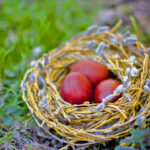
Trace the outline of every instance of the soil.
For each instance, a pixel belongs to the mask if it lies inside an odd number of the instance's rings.
[[[100,25],[106,25],[106,24],[110,25],[115,21],[119,19],[123,19],[124,22],[129,23],[130,23],[130,16],[133,16],[137,21],[140,27],[141,28],[145,31],[143,32],[150,32],[150,25],[149,27],[150,21],[150,17],[149,19],[150,13],[150,1],[148,0],[111,0],[105,0],[104,2],[105,6],[104,9],[101,9],[96,17],[94,22]]]

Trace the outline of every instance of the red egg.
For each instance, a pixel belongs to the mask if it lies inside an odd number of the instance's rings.
[[[93,94],[92,86],[88,79],[84,76],[81,74],[77,72],[71,72],[73,73],[69,73],[65,78],[62,83],[60,91],[61,97],[66,101],[72,104],[81,104],[85,102],[85,101],[89,101],[89,103],[91,99]]]
[[[100,82],[96,87],[94,91],[94,102],[97,103],[101,103],[103,98],[107,97],[108,95],[113,94],[113,92],[121,83],[116,80],[111,79],[107,79],[105,80]],[[117,101],[121,96],[121,94],[118,96],[114,97],[111,101],[112,103]]]
[[[70,71],[71,72],[78,72],[85,76],[86,76],[86,77],[91,83],[94,88],[100,81],[101,81],[108,78],[109,74],[109,73],[105,66],[102,64],[98,62],[89,60],[83,60],[85,61],[81,61],[75,64]]]

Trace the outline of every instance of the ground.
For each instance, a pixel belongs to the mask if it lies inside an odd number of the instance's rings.
[[[25,72],[29,67],[31,60],[35,59],[33,55],[33,49],[38,47],[42,50],[38,57],[63,43],[78,33],[86,30],[87,27],[95,23],[102,25],[107,24],[111,26],[121,17],[124,21],[124,28],[122,31],[128,29],[135,34],[149,47],[150,33],[149,35],[150,29],[149,25],[150,21],[149,17],[150,13],[148,0],[137,0],[133,1],[129,0],[116,0],[112,1],[108,0],[104,1],[94,0],[88,0],[84,1],[76,0],[47,0],[43,1],[37,0],[0,0],[0,57],[1,55],[0,64],[0,130],[0,148],[3,149],[7,148],[12,149],[34,149],[38,150],[45,149],[59,149],[64,144],[62,144],[45,133],[37,127],[33,119],[21,97],[20,86],[21,80]],[[108,148],[114,148],[117,143],[116,141],[113,146]],[[94,145],[95,149],[100,147],[100,145]]]

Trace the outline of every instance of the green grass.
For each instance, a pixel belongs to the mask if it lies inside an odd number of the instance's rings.
[[[21,79],[22,79],[25,72],[29,67],[29,62],[32,58],[32,51],[34,47],[40,46],[43,54],[58,46],[62,43],[78,33],[85,30],[88,26],[92,24],[94,17],[96,13],[102,6],[99,0],[95,1],[87,0],[82,1],[80,0],[43,0],[45,1],[37,0],[5,0],[0,2],[0,57],[0,81],[3,85],[0,89],[2,90],[0,93],[1,98],[0,109],[0,122],[5,125],[12,126],[14,125],[14,120],[22,120],[22,123],[26,123],[30,115],[30,114],[26,106],[21,97],[20,86]],[[11,137],[11,133],[9,136],[6,134],[5,138],[1,138],[0,141],[1,144],[10,139]]]
[[[13,70],[14,66],[22,61],[24,61],[31,57],[31,53],[32,49],[36,46],[41,46],[43,53],[49,51],[53,48],[58,46],[63,42],[67,40],[75,34],[86,29],[92,23],[92,19],[97,9],[101,6],[100,2],[91,3],[90,0],[83,1],[75,0],[77,1],[71,0],[45,0],[44,2],[39,0],[38,1],[20,0],[22,1],[16,0],[8,0],[1,2],[0,9],[0,42],[0,56],[2,56],[0,62],[0,74],[3,79],[5,78],[4,71],[5,69],[9,69]]]
[[[0,139],[0,145],[6,142],[12,138],[13,136],[13,132],[15,131],[5,132],[5,131],[0,129],[0,136],[4,136]]]

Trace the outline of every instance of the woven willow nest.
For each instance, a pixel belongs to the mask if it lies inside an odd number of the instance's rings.
[[[134,126],[135,124],[140,123],[150,116],[150,95],[149,86],[150,71],[149,50],[132,35],[127,32],[125,33],[127,34],[115,33],[121,22],[120,20],[116,26],[109,30],[108,27],[101,27],[98,32],[97,26],[92,26],[85,32],[80,34],[58,48],[45,55],[41,59],[36,61],[35,66],[28,70],[25,75],[21,85],[23,96],[23,98],[31,112],[38,125],[44,129],[48,133],[57,139],[68,144],[77,146],[86,145],[97,143],[103,143],[107,141],[125,136],[129,133],[130,128]],[[121,90],[123,96],[115,103],[110,103],[109,100],[105,99],[105,103],[98,104],[86,102],[80,105],[72,105],[64,101],[61,97],[59,92],[60,90],[60,86],[64,78],[68,73],[72,65],[82,60],[86,60],[88,59],[103,63],[112,74],[123,83]],[[55,130],[57,136],[48,131],[51,129]],[[63,139],[60,138],[61,135]]]

